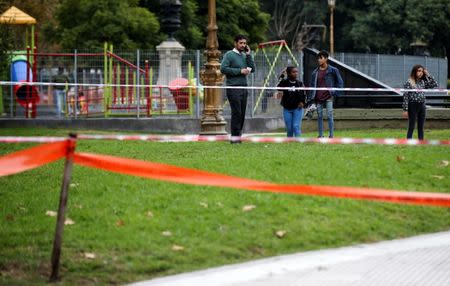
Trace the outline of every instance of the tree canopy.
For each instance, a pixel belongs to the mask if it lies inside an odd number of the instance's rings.
[[[219,32],[218,36],[219,40],[219,46],[223,49],[230,48],[233,44],[235,35],[240,34],[248,36],[250,44],[253,44],[265,41],[270,18],[270,14],[261,11],[259,4],[257,0],[222,0],[217,2],[217,18],[219,25]],[[200,1],[205,6],[207,1]]]
[[[226,49],[233,45],[234,35],[241,34],[248,36],[251,43],[255,44],[265,40],[270,18],[270,14],[262,11],[258,0],[221,0],[216,2],[216,15],[218,27],[218,34],[219,48]],[[182,24],[175,36],[185,47],[193,49],[200,49],[205,47],[207,33],[206,26],[207,28],[208,1],[202,0],[182,0],[182,11],[181,16]],[[158,0],[141,0],[140,5],[159,15],[160,15],[160,6]]]
[[[326,1],[308,1],[287,0],[283,1],[262,1],[265,12],[270,10],[271,16],[268,35],[271,40],[286,40],[288,44],[295,49],[300,50],[305,46],[313,44],[316,32],[319,34],[325,32],[323,28],[316,29],[313,31],[310,27],[310,25],[323,25],[326,17],[327,9],[327,5]]]
[[[153,48],[158,42],[159,23],[155,14],[145,8],[139,7],[137,0],[62,0],[56,12],[57,23],[56,27],[48,27],[46,35],[59,43],[63,48],[95,48],[102,47],[104,42],[112,43],[116,47],[125,49],[146,48]]]
[[[350,52],[403,53],[412,54],[411,43],[420,41],[428,45],[431,55],[438,56],[450,55],[450,20],[450,2],[446,0],[337,0],[336,4],[334,21],[335,35],[335,50]],[[268,35],[270,39],[278,39],[283,36],[293,47],[295,43],[295,33],[300,34],[301,30],[297,29],[295,23],[322,24],[329,28],[329,10],[326,0],[319,1],[303,0],[287,0],[283,1],[261,0],[262,8],[271,14],[271,23]],[[326,42],[322,47],[328,47],[328,36]]]
[[[160,0],[100,0],[96,1],[84,0],[61,0],[55,12],[55,24],[45,26],[45,37],[49,40],[58,43],[64,48],[86,48],[101,47],[105,41],[113,43],[116,47],[129,49],[140,48],[153,48],[168,36],[160,32]],[[258,0],[222,0],[217,2],[217,20],[219,27],[219,47],[224,48],[231,47],[235,34],[242,34],[247,35],[252,43],[257,43],[265,40],[270,15],[261,11]],[[206,40],[207,12],[208,12],[207,1],[197,0],[182,0],[182,7],[181,16],[182,24],[175,36],[179,41],[189,49],[204,48]]]
[[[356,13],[353,27],[350,31],[350,36],[354,43],[356,49],[368,49],[372,51],[394,53],[410,52],[411,48],[411,43],[419,41],[427,44],[434,53],[443,54],[443,49],[450,39],[449,35],[450,23],[450,15],[449,14],[450,2],[443,0],[431,0],[427,1],[413,0],[366,0],[365,3],[367,13]]]
[[[36,18],[41,32],[40,39],[40,47],[48,47],[50,41],[64,48],[84,48],[101,47],[106,40],[119,48],[131,49],[138,48],[144,49],[153,48],[168,36],[160,30],[160,0],[0,0],[3,7],[14,5]],[[419,41],[427,44],[432,56],[445,56],[450,54],[450,13],[450,1],[444,0],[338,0],[336,4],[334,23],[335,31],[335,50],[351,52],[412,53],[411,43]],[[329,9],[326,0],[315,1],[309,0],[286,0],[282,1],[264,0],[216,0],[219,45],[221,49],[231,48],[235,34],[243,34],[248,36],[252,45],[267,40],[285,39],[291,47],[298,49],[311,43],[311,31],[303,27],[310,25],[318,25],[329,33]],[[187,49],[201,49],[205,47],[208,6],[206,0],[180,0],[183,4],[181,14],[182,25],[175,36]],[[320,47],[328,48],[328,35]]]

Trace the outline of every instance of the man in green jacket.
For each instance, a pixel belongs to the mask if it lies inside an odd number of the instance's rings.
[[[254,60],[251,54],[251,50],[247,44],[247,37],[242,35],[237,35],[234,40],[234,49],[225,53],[221,65],[221,72],[226,75],[226,85],[232,87],[243,87],[247,86],[247,75],[255,71],[255,67]],[[241,143],[242,130],[244,125],[247,102],[247,89],[230,88],[225,91],[231,108],[231,139],[230,143]]]

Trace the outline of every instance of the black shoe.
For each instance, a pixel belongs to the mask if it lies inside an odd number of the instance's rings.
[[[235,141],[230,141],[231,144],[240,144],[243,142],[240,140],[233,140]]]

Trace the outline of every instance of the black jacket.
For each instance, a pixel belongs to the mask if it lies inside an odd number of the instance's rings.
[[[289,109],[293,109],[298,108],[300,102],[302,102],[305,106],[306,98],[306,94],[304,90],[283,89],[285,90],[282,90],[283,94],[281,101],[281,104],[284,108]],[[279,82],[278,87],[304,87],[304,84],[300,81],[296,80],[295,82],[292,82],[288,79],[284,79]]]

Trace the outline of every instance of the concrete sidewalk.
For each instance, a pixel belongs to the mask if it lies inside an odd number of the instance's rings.
[[[249,285],[253,286],[322,285],[450,285],[450,231],[424,235],[409,238],[341,248],[307,252],[264,259],[238,264],[172,276],[131,284],[137,286],[180,286],[218,285],[225,286],[238,286]]]

